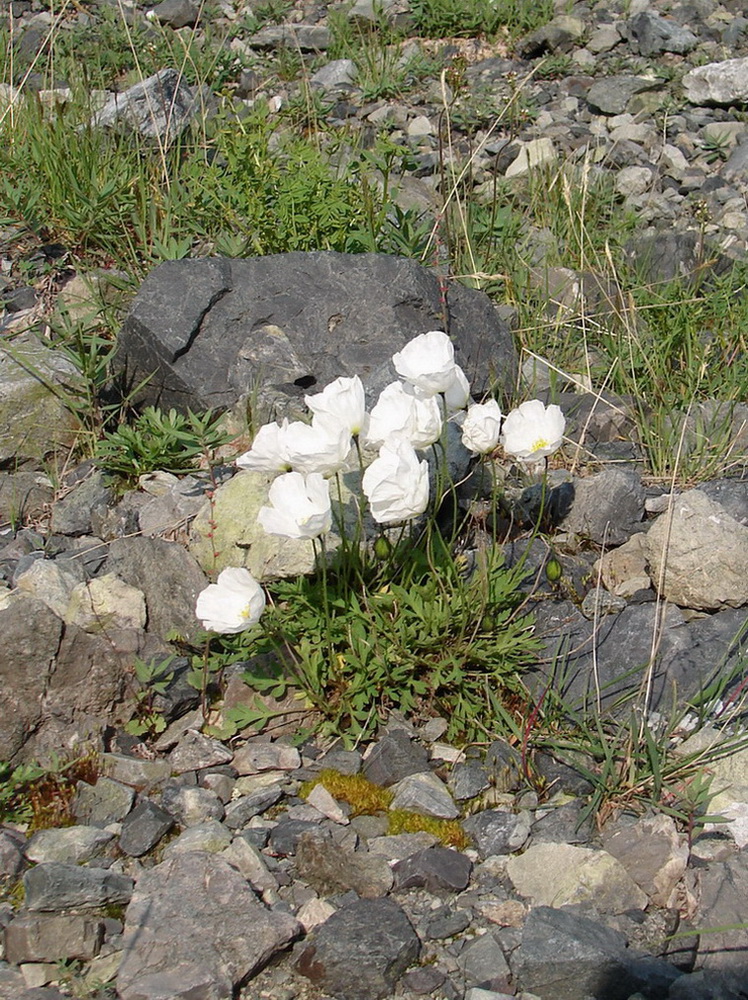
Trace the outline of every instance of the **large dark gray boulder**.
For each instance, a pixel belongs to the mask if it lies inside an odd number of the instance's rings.
[[[457,363],[463,368],[476,395],[496,384],[509,388],[515,379],[517,359],[510,331],[485,294],[451,281],[444,289],[434,273],[410,259],[374,254],[352,255],[317,250],[241,260],[214,258],[168,261],[155,268],[144,281],[125,320],[119,338],[119,359],[128,385],[150,378],[141,395],[146,401],[183,410],[229,407],[247,393],[263,419],[293,412],[293,400],[320,389],[340,375],[360,375],[371,397],[395,377],[390,357],[414,336],[435,329],[447,330],[455,343]]]

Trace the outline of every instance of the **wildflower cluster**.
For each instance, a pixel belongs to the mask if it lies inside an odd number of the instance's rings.
[[[472,454],[488,455],[501,444],[506,454],[529,466],[552,454],[562,443],[565,421],[560,408],[530,399],[504,417],[495,399],[471,404],[469,382],[455,361],[452,341],[442,331],[432,331],[416,337],[391,358],[399,379],[384,387],[371,411],[367,412],[363,384],[358,376],[338,378],[318,394],[304,396],[312,422],[286,420],[261,427],[249,451],[237,458],[238,468],[276,474],[269,492],[269,505],[261,508],[257,520],[268,533],[296,539],[319,539],[332,529],[330,478],[357,465],[362,449],[379,452],[362,474],[362,489],[374,521],[384,526],[406,523],[426,512],[429,501],[428,463],[417,454],[440,440],[446,421],[452,421],[461,427],[463,444]],[[226,633],[238,632],[258,622],[265,604],[261,589],[246,569],[228,568],[198,598],[196,614],[208,630]]]

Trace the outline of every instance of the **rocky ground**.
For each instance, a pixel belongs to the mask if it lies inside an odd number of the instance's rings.
[[[566,704],[608,707],[641,682],[626,673],[654,659],[648,706],[666,716],[722,673],[735,685],[709,703],[710,722],[689,738],[688,721],[670,740],[673,755],[700,752],[717,796],[708,807],[727,821],[704,827],[692,771],[672,811],[594,810],[590,775],[539,751],[531,756],[536,780],[528,782],[522,748],[496,739],[462,750],[444,739],[448,720],[406,720],[393,713],[376,737],[352,751],[310,739],[297,749],[288,732],[219,740],[206,734],[185,658],[173,660],[174,678],[154,703],[168,729],[143,741],[123,731],[140,705],[133,663],[167,658],[167,632],[194,633],[194,599],[221,558],[275,575],[304,571],[308,549],[259,550],[249,513],[263,502],[268,484],[227,464],[191,476],[150,475],[123,496],[89,463],[66,469],[54,486],[44,471],[50,453],[64,454],[76,432],[55,388],[76,378],[69,360],[25,333],[61,304],[84,309],[111,274],[47,276],[52,247],[38,247],[35,266],[21,268],[18,231],[4,233],[2,333],[13,336],[13,353],[0,350],[0,491],[4,716],[0,728],[0,758],[18,764],[91,743],[99,750],[98,778],[81,776],[69,811],[73,825],[33,833],[11,823],[0,830],[0,864],[7,890],[0,997],[42,1000],[63,995],[152,1000],[431,997],[449,1000],[500,1000],[508,994],[543,1000],[728,1000],[748,996],[748,781],[745,749],[718,760],[708,754],[731,704],[739,699],[748,596],[747,406],[732,407],[732,469],[689,490],[643,479],[630,401],[568,390],[555,397],[568,415],[568,446],[550,475],[551,536],[563,562],[563,585],[536,601],[537,630],[550,660],[562,650]],[[710,281],[747,256],[748,22],[739,4],[698,3],[575,4],[514,46],[455,38],[452,76],[425,79],[404,98],[373,98],[359,86],[350,60],[325,61],[328,6],[299,3],[257,33],[235,33],[235,54],[272,52],[288,39],[314,67],[310,84],[329,100],[325,115],[363,131],[383,130],[411,152],[417,167],[399,180],[399,204],[434,217],[442,195],[444,86],[465,95],[452,108],[452,156],[469,156],[471,185],[490,199],[495,176],[521,178],[534,166],[572,161],[606,173],[639,222],[630,256],[648,282],[686,275]],[[413,264],[315,253],[253,262],[180,261],[163,265],[143,283],[123,323],[120,345],[131,370],[159,369],[159,398],[178,406],[239,405],[249,363],[261,361],[273,370],[259,399],[269,416],[297,411],[303,392],[340,374],[365,373],[370,395],[386,380],[390,354],[414,333],[447,324],[478,395],[490,363],[512,385],[518,364],[511,328],[517,314]],[[524,243],[536,287],[547,289],[550,314],[611,311],[600,274],[544,266],[543,237]],[[139,119],[139,93],[101,108],[97,128],[128,110],[128,127],[151,128],[153,103],[170,103],[169,130],[194,114],[194,94],[165,66]],[[235,72],[230,93],[240,101],[293,102],[300,88],[258,67]],[[51,15],[27,0],[13,0],[10,11],[20,46],[37,47]],[[192,0],[164,0],[153,16],[178,31],[202,22]],[[236,312],[251,319],[219,364],[205,337],[227,344]],[[532,523],[535,494],[515,484],[513,514]],[[227,678],[226,707],[249,698],[238,669]],[[549,677],[542,666],[525,677],[534,698],[542,701]],[[536,539],[527,561],[541,576],[551,550]],[[282,350],[265,354],[269,322],[287,337]],[[527,391],[548,391],[541,372],[524,370]],[[338,337],[335,351],[320,346],[332,316]],[[526,546],[520,533],[505,549],[511,563]],[[266,318],[278,287],[294,294]],[[214,17],[236,23],[240,13],[226,3]],[[407,3],[383,8],[407,24]],[[421,816],[416,833],[404,825],[403,813]],[[474,335],[477,328],[491,330],[490,349]],[[363,0],[349,16],[374,17]],[[468,482],[463,499],[475,499],[480,487]],[[702,418],[721,405],[707,400]]]

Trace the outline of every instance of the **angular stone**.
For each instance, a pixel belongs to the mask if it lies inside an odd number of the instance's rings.
[[[626,541],[634,531],[638,530],[643,518],[645,494],[638,472],[612,467],[592,476],[575,480],[575,495],[571,510],[562,522],[562,529],[607,546],[616,546]]]
[[[455,765],[449,779],[449,784],[452,795],[458,802],[473,798],[490,787],[488,775],[482,765],[477,761],[469,761]]]
[[[396,730],[382,737],[373,747],[363,762],[363,773],[368,780],[383,787],[389,787],[411,774],[429,771],[428,754],[425,748],[412,740],[403,730]]]
[[[380,855],[364,852],[356,852],[342,849],[334,840],[329,830],[319,829],[302,833],[297,846],[295,864],[298,874],[319,892],[324,893],[354,889],[361,897],[372,898],[384,896],[393,886],[393,874],[385,858]]]
[[[746,580],[748,572],[748,528],[735,520],[717,503],[711,500],[699,489],[683,492],[673,503],[672,510],[661,515],[646,534],[644,546],[650,565],[650,576],[654,585],[661,586],[661,594],[675,604],[690,608],[712,610],[728,607],[740,607],[748,603]]]
[[[119,847],[127,855],[133,857],[139,857],[144,855],[156,845],[159,841],[174,825],[174,817],[149,799],[145,799],[138,804],[126,818],[123,824],[119,839]]]
[[[114,834],[94,827],[76,825],[59,829],[40,830],[31,837],[25,849],[26,858],[36,863],[59,862],[74,864],[83,863],[104,854],[106,846],[110,843]]]
[[[279,801],[283,794],[283,789],[279,782],[268,787],[261,788],[250,794],[241,796],[230,803],[226,808],[224,821],[226,826],[232,830],[240,830],[255,816],[259,815]]]
[[[170,858],[187,853],[199,852],[203,853],[218,854],[222,852],[230,845],[232,837],[231,832],[222,824],[215,820],[209,820],[184,830],[180,835],[169,843],[164,850],[164,858]]]
[[[103,517],[113,497],[112,489],[106,484],[103,473],[98,470],[93,470],[75,485],[73,489],[52,506],[51,529],[54,533],[72,536],[91,535],[93,530],[92,515]]]
[[[699,66],[687,72],[682,81],[685,97],[690,103],[698,105],[710,104],[729,105],[748,101],[748,56]]]
[[[685,872],[689,855],[689,849],[685,839],[678,834],[673,818],[665,815],[642,818],[633,826],[623,828],[603,838],[603,847],[624,866],[633,880],[647,895],[655,906],[666,907],[675,907],[677,901],[674,897],[675,890]]]
[[[628,21],[628,28],[631,35],[636,41],[640,55],[646,57],[666,52],[681,54],[686,54],[696,47],[698,40],[694,33],[672,20],[664,18],[652,10],[643,10]]]
[[[601,111],[603,114],[614,115],[625,113],[630,100],[635,96],[649,90],[656,90],[661,86],[661,82],[647,77],[621,75],[605,77],[594,82],[587,92],[587,101],[593,109]]]
[[[269,845],[274,854],[286,857],[296,853],[301,835],[311,831],[316,831],[319,827],[318,823],[307,820],[291,820],[283,816],[278,823],[270,832]]]
[[[468,945],[458,956],[458,964],[468,985],[477,985],[498,978],[507,978],[511,975],[509,966],[500,945],[493,934],[489,931]]]
[[[602,913],[620,913],[629,909],[645,909],[648,904],[647,896],[634,882],[622,864],[608,852],[565,844],[544,843],[530,846],[522,855],[510,857],[507,862],[507,872],[516,890],[521,896],[531,899],[538,906],[561,906],[579,903],[591,903]]]
[[[134,790],[121,783],[101,775],[94,786],[82,781],[78,783],[75,797],[72,804],[72,812],[78,822],[92,826],[103,828],[114,822],[122,821],[131,810],[135,795]]]
[[[153,270],[141,285],[119,337],[120,360],[134,381],[156,374],[143,390],[150,402],[197,410],[231,406],[254,383],[258,384],[257,419],[298,411],[298,380],[321,387],[341,375],[361,375],[368,393],[375,396],[392,378],[391,356],[413,337],[442,323],[443,295],[434,272],[408,259],[378,254],[344,254],[315,250],[309,253],[296,252],[237,260],[215,258],[168,261]],[[451,282],[447,301],[448,327],[456,345],[456,357],[477,394],[487,391],[494,376],[507,388],[513,384],[517,358],[512,338],[487,295]],[[335,317],[335,337],[330,340],[329,317]]]
[[[117,978],[117,991],[122,1000],[158,1000],[168,997],[174,1000],[225,1000],[278,950],[286,946],[300,930],[297,920],[287,914],[270,912],[260,903],[244,878],[222,859],[202,853],[189,853],[172,858],[141,874],[132,900],[126,911],[123,956]]]
[[[248,742],[238,749],[234,755],[232,765],[239,775],[248,775],[270,770],[288,771],[297,769],[302,764],[298,750],[294,747],[280,743],[262,742]]]
[[[278,890],[278,881],[268,869],[263,856],[259,850],[241,836],[236,836],[232,841],[222,852],[221,856],[242,874],[258,893],[262,893],[268,890]]]
[[[25,906],[30,911],[50,911],[101,906],[111,903],[127,903],[132,895],[133,878],[104,870],[59,863],[41,863],[24,874]]]
[[[321,784],[316,784],[307,797],[307,804],[315,808],[321,814],[334,822],[346,825],[350,822],[347,814],[327,789]]]
[[[106,776],[123,784],[137,788],[149,788],[163,783],[171,774],[170,762],[162,759],[152,760],[112,753],[104,753],[101,758],[102,770]]]
[[[193,770],[199,770],[232,762],[233,754],[229,751],[217,740],[193,730],[189,730],[169,756],[169,762],[173,773],[178,774]]]
[[[391,810],[403,810],[446,819],[455,819],[460,813],[446,787],[439,777],[431,771],[408,775],[392,786],[394,797],[390,805]]]
[[[26,962],[54,962],[64,959],[77,959],[81,961],[89,961],[99,953],[104,937],[104,922],[100,918],[77,914],[54,915],[21,913],[5,928],[5,960],[17,965]]]
[[[437,893],[443,890],[458,892],[466,888],[469,882],[472,864],[469,858],[463,853],[443,847],[436,846],[422,850],[399,862],[393,868],[396,890],[414,887],[424,887],[430,892]]]
[[[505,810],[490,809],[474,814],[463,821],[463,827],[473,840],[481,858],[486,858],[495,855],[507,854],[520,849],[527,840],[530,830],[530,822],[529,815],[525,813],[516,814]]]
[[[418,937],[402,908],[391,899],[358,900],[337,911],[315,932],[303,949],[296,963],[297,970],[326,992],[346,1000],[377,1000],[392,995],[398,979],[418,957],[420,946]]]
[[[181,827],[190,827],[209,820],[215,820],[220,821],[224,815],[224,805],[216,794],[204,788],[167,785],[163,790],[161,800],[163,806],[177,821]]]
[[[21,465],[28,460],[38,468],[45,458],[58,452],[69,454],[80,426],[67,405],[63,393],[79,383],[80,376],[74,364],[59,351],[53,351],[32,333],[22,333],[7,340],[0,349],[0,467]]]
[[[195,93],[178,72],[171,68],[166,68],[116,95],[94,114],[90,123],[91,127],[121,127],[131,130],[148,139],[155,139],[168,143],[176,139],[187,126],[197,110],[198,104]]]
[[[142,591],[130,586],[111,573],[76,585],[73,589],[63,618],[67,624],[73,624],[88,632],[100,631],[106,629],[142,629],[145,625],[147,618],[145,599]]]
[[[147,626],[149,630],[163,636],[172,629],[189,638],[200,628],[194,613],[196,597],[209,582],[195,559],[182,545],[159,538],[130,537],[114,539],[110,544],[104,572],[113,572],[126,583],[139,589],[144,595],[147,611]]]
[[[423,830],[419,832],[380,836],[376,835],[368,837],[368,848],[370,852],[383,855],[391,864],[395,861],[402,861],[419,852],[434,846],[438,843],[438,837]],[[357,832],[362,832],[357,822]],[[366,837],[365,831],[362,836]]]
[[[59,617],[63,618],[74,587],[84,579],[85,575],[81,568],[68,560],[66,565],[59,561],[44,559],[37,559],[25,571],[14,577],[14,584],[21,590],[43,601]]]

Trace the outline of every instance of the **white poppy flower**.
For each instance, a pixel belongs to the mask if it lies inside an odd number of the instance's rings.
[[[208,585],[197,597],[195,612],[196,616],[207,630],[225,634],[243,631],[258,622],[265,607],[265,595],[261,587],[248,570],[236,567],[230,567],[223,570],[219,575],[216,583]]]
[[[358,375],[349,378],[341,376],[325,387],[320,393],[305,396],[305,402],[313,414],[313,423],[336,429],[344,427],[350,435],[357,435],[363,432],[367,421],[364,388]]]
[[[400,382],[393,382],[383,389],[370,415],[369,426],[365,436],[366,444],[371,447],[380,447],[395,436],[403,437],[415,448],[421,449],[429,446],[439,439],[442,427],[442,417],[438,401],[434,396],[420,397]]]
[[[381,447],[379,456],[364,472],[362,483],[363,491],[369,501],[372,517],[380,524],[396,523],[412,519],[422,513],[427,508],[429,496],[428,462],[419,460],[414,449],[405,439],[396,438]]]
[[[288,462],[293,470],[305,474],[318,473],[324,476],[332,476],[344,467],[351,449],[351,435],[344,427],[332,428],[326,425],[314,424],[310,425],[299,421],[288,423],[285,428],[283,438],[283,445]]]
[[[258,513],[257,520],[268,533],[296,539],[312,539],[329,531],[332,525],[329,481],[316,472],[305,476],[297,472],[290,472],[275,479],[269,489],[270,506],[263,506]]]
[[[524,402],[506,416],[502,427],[501,442],[506,453],[526,463],[533,463],[554,453],[562,444],[565,425],[565,418],[559,406],[555,405],[546,406],[538,399]]]
[[[288,471],[291,467],[285,448],[285,436],[289,421],[284,420],[282,424],[274,423],[269,423],[262,426],[257,433],[249,450],[236,459],[236,465],[242,469],[254,471],[274,473]]]
[[[498,445],[502,416],[498,401],[491,399],[484,403],[472,404],[468,409],[462,427],[462,442],[467,449],[474,453],[485,454],[492,451]]]
[[[406,381],[425,395],[432,396],[445,391],[452,383],[455,376],[454,347],[448,335],[441,331],[431,331],[413,338],[401,351],[394,354],[392,358],[397,373]]]

